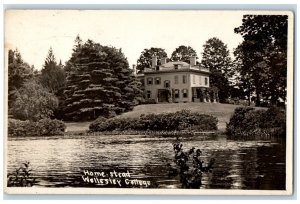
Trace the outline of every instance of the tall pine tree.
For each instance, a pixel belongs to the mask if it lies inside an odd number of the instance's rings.
[[[57,64],[52,48],[50,48],[47,56],[42,70],[41,69],[40,81],[42,85],[57,96],[62,97],[63,90],[65,85],[66,81],[65,73],[62,67],[62,64],[60,65]]]
[[[125,111],[131,110],[136,103],[136,96],[141,95],[141,92],[135,84],[135,78],[122,51],[115,48],[101,45],[90,40],[83,44],[79,37],[77,37],[75,43],[72,56],[68,62],[66,67],[68,71],[67,84],[65,91],[66,100],[65,109],[65,119],[70,120],[89,120],[97,118],[99,116],[103,116],[107,117],[113,113],[119,114]]]

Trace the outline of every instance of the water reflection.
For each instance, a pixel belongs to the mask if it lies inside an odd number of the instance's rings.
[[[94,185],[87,185],[83,183],[81,178],[84,170],[109,170],[114,169],[129,170],[133,178],[138,179],[150,179],[152,183],[151,188],[180,188],[180,183],[178,179],[169,177],[168,172],[167,163],[172,163],[174,158],[172,142],[173,144],[176,138],[166,137],[139,136],[132,135],[130,136],[95,136],[81,137],[77,136],[49,138],[10,138],[8,142],[8,172],[12,171],[25,161],[30,161],[33,172],[38,181],[37,185],[51,187],[74,186],[72,187],[80,186],[99,187]],[[259,141],[255,142],[248,141],[242,142],[226,140],[226,138],[221,136],[214,138],[180,138],[185,150],[187,150],[193,147],[199,148],[203,151],[202,159],[206,164],[211,157],[216,158],[213,173],[203,174],[201,188],[210,189],[285,189],[285,146],[278,144]]]

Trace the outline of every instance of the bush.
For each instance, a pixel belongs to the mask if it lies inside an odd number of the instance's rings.
[[[42,119],[36,122],[16,120],[17,119],[9,119],[8,122],[8,135],[13,136],[46,136],[61,135],[63,134],[66,127],[64,123],[60,120]]]
[[[279,137],[284,138],[286,133],[286,125],[285,110],[277,107],[272,107],[267,110],[254,110],[253,108],[245,107],[240,107],[235,109],[235,111],[228,124],[227,123],[226,133],[232,138],[241,139],[239,138],[248,139],[256,139],[260,137],[263,138]]]
[[[91,124],[89,128],[91,132],[107,131],[120,130],[120,131],[127,130],[139,130],[144,131],[148,130],[153,131],[163,131],[186,130],[191,129],[193,126],[193,129],[198,131],[209,130],[217,130],[217,119],[213,116],[196,113],[192,113],[186,110],[183,110],[172,113],[150,114],[146,115],[142,114],[139,118],[114,118],[106,119],[102,117],[97,119]]]
[[[154,99],[147,99],[143,101],[140,101],[140,104],[157,104],[156,100]]]

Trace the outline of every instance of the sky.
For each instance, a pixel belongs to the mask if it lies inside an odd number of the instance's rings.
[[[181,45],[190,46],[195,49],[200,61],[203,50],[203,46],[209,38],[216,37],[223,41],[227,46],[232,55],[233,50],[242,40],[241,34],[234,34],[234,28],[240,26],[242,22],[242,18],[246,11],[163,11],[148,11],[102,10],[7,10],[5,16],[5,49],[18,49],[25,61],[39,70],[41,69],[50,47],[52,48],[57,61],[62,60],[63,64],[70,58],[75,39],[78,33],[83,41],[90,39],[103,45],[110,45],[117,48],[121,48],[128,60],[130,65],[135,64],[141,53],[146,48],[157,47],[165,49],[169,58],[174,50]]]

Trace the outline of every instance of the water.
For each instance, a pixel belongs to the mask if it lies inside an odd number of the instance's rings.
[[[8,172],[12,172],[24,162],[29,160],[32,170],[32,174],[37,180],[35,186],[50,187],[100,187],[102,186],[84,182],[82,177],[84,170],[95,171],[102,171],[109,172],[115,170],[118,172],[130,171],[130,178],[151,181],[150,188],[180,188],[181,185],[178,177],[169,177],[167,163],[173,164],[174,153],[172,145],[176,139],[169,137],[160,137],[131,135],[111,136],[106,135],[104,136],[63,136],[40,138],[9,138],[8,145]],[[261,141],[231,141],[223,137],[210,138],[204,139],[200,137],[188,138],[180,138],[185,151],[192,147],[200,148],[203,153],[202,158],[206,163],[212,156],[216,160],[212,173],[203,174],[201,189],[250,189],[281,190],[285,189],[285,146],[281,144]],[[132,187],[145,187],[136,185]]]

